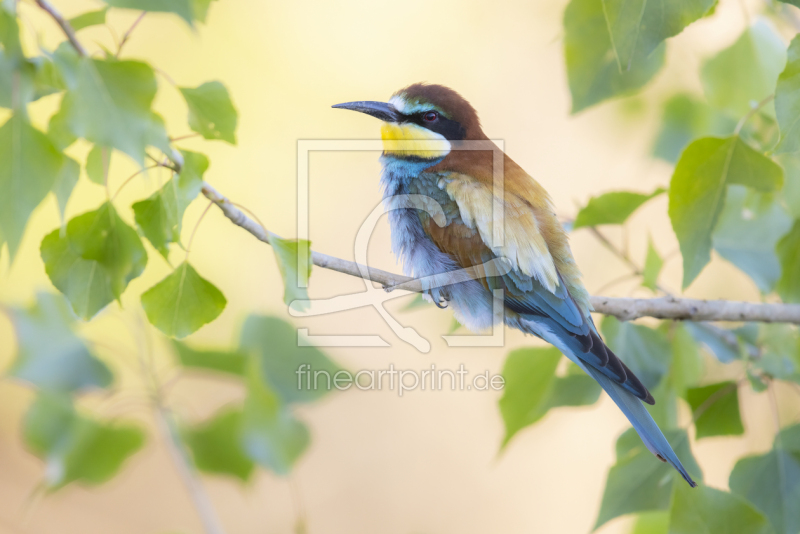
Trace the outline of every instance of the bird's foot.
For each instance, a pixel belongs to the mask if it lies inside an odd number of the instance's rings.
[[[449,290],[445,287],[436,287],[425,290],[424,293],[428,295],[433,301],[433,302],[438,308],[443,309],[447,308],[449,301],[451,297]]]

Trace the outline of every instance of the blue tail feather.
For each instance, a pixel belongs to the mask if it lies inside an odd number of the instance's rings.
[[[582,368],[590,376],[596,380],[627,417],[647,448],[656,456],[676,469],[692,487],[697,486],[680,461],[667,440],[640,399],[627,388],[625,383],[619,383],[604,369],[599,368],[586,358],[587,354],[583,353],[577,340],[550,317],[542,317],[524,316],[520,322],[510,322],[512,326],[518,327],[525,331],[535,334],[556,347],[567,357]]]
[[[598,382],[627,417],[647,448],[655,455],[675,468],[692,488],[697,485],[689,475],[663,434],[641,401],[626,390],[601,373],[590,366],[579,363],[584,370]]]

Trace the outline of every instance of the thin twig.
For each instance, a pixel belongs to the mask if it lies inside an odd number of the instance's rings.
[[[770,102],[775,98],[775,94],[771,94],[758,103],[749,110],[736,125],[733,135],[735,136],[739,135],[740,132],[748,120],[754,116],[761,108]]]
[[[150,391],[150,398],[155,411],[157,426],[163,438],[181,479],[199,516],[206,534],[226,534],[211,501],[194,472],[191,461],[183,443],[172,413],[166,406],[164,402],[164,395],[159,381],[154,371],[152,339],[148,335],[147,325],[141,320],[142,331],[144,340],[142,349],[137,353],[142,379]]]
[[[201,223],[210,209],[214,202],[210,201],[209,203],[198,219],[193,229],[186,247],[185,256],[184,261],[187,261],[197,231]]]
[[[167,442],[167,446],[174,463],[178,469],[178,473],[186,488],[200,517],[205,530],[207,534],[224,534],[225,532],[209,498],[195,474],[190,460],[182,442],[176,425],[173,420],[172,414],[161,405],[157,412],[159,427]]]
[[[198,133],[193,133],[191,134],[187,134],[182,136],[174,137],[170,137],[170,142],[172,143],[200,136],[202,134]]]
[[[601,293],[620,283],[636,278],[640,276],[638,273],[626,273],[604,284],[604,285],[597,289],[597,293]]]
[[[145,172],[152,169],[159,167],[161,165],[155,164],[154,165],[148,166],[141,169],[136,172],[129,177],[120,185],[115,193],[111,198],[112,202],[116,198],[124,187],[131,181],[136,177]]]
[[[730,321],[779,322],[800,324],[800,305],[784,304],[769,304],[720,300],[712,301],[679,298],[671,296],[649,299],[618,298],[595,296],[590,301],[596,312],[617,317],[623,320],[630,320],[646,316],[662,319],[675,319],[699,321]],[[400,289],[419,293],[423,291],[422,285],[418,280],[369,267],[361,267],[353,262],[312,251],[311,260],[314,265],[361,278],[361,270],[366,273],[366,279],[381,284],[388,289]],[[205,181],[201,191],[208,199],[214,202],[231,222],[247,231],[261,241],[268,244],[271,236],[278,237],[251,219]],[[451,278],[448,283],[457,283],[464,280]]]
[[[89,56],[86,50],[77,38],[74,30],[68,21],[46,0],[35,0],[38,5],[51,16],[61,28],[71,44],[81,56]]]
[[[601,232],[595,227],[590,227],[590,229],[598,240],[631,268],[633,276],[643,276],[645,271],[641,268],[632,260],[627,252],[627,245],[622,249],[618,248]],[[735,351],[739,351],[739,341],[735,334],[708,322],[704,322],[703,326],[714,332],[725,344]],[[744,346],[751,358],[756,358],[760,357],[760,350],[756,347],[744,342]],[[672,293],[660,284],[656,283],[655,287],[667,297],[672,297]],[[676,256],[679,250],[677,249],[663,258],[664,263],[672,256]],[[606,288],[620,280],[616,279],[597,291],[601,292]]]
[[[120,42],[115,56],[118,58],[119,57],[123,47],[129,39],[133,31],[144,17],[147,13],[147,11],[143,11],[130,27],[124,34]]]

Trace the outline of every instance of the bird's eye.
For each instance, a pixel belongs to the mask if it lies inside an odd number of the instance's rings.
[[[438,112],[432,111],[428,111],[430,112],[426,112],[423,116],[423,120],[427,122],[432,122],[436,121],[439,117],[439,116]]]

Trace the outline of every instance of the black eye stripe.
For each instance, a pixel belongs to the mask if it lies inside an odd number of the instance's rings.
[[[465,137],[465,131],[462,125],[457,121],[450,119],[438,112],[438,119],[432,122],[425,121],[424,115],[432,110],[405,115],[404,114],[402,122],[408,122],[413,123],[440,134],[448,140],[463,140]]]

